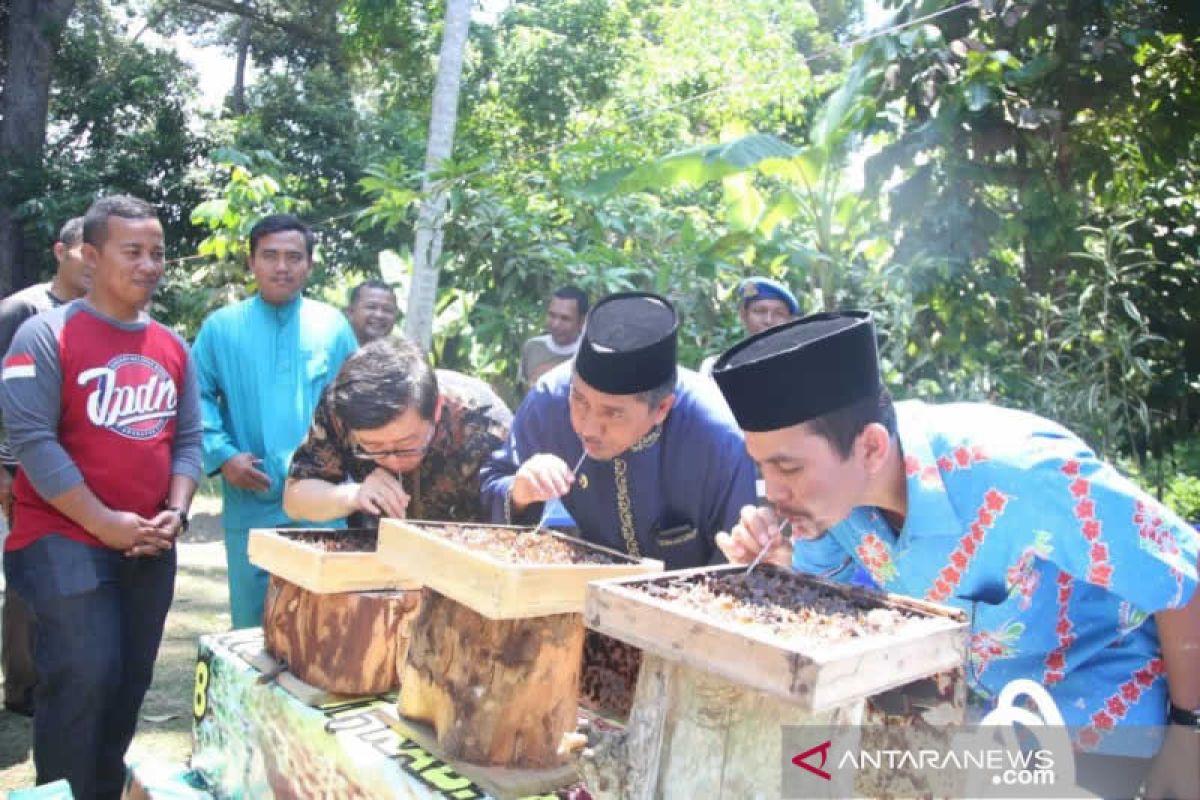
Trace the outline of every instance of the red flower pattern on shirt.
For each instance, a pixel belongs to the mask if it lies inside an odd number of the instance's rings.
[[[1133,519],[1134,524],[1138,526],[1139,545],[1142,549],[1159,556],[1178,556],[1181,552],[1177,541],[1173,533],[1164,523],[1162,519],[1154,515],[1152,510],[1148,508],[1143,500],[1136,501]],[[1176,584],[1176,594],[1169,606],[1176,607],[1182,604],[1184,574],[1177,568],[1171,567],[1169,571]]]
[[[943,567],[932,586],[926,593],[925,598],[933,602],[941,602],[950,597],[962,579],[984,538],[988,529],[992,527],[997,517],[1001,514],[1008,501],[1008,497],[994,487],[985,492],[983,505],[977,513],[976,518],[950,555],[947,565]]]
[[[856,549],[856,553],[860,561],[870,573],[875,582],[881,586],[896,577],[897,570],[886,544],[873,532],[863,537]]]
[[[1053,549],[1050,543],[1050,534],[1040,531],[1035,535],[1035,543],[1025,548],[1017,562],[1006,570],[1006,585],[1011,597],[1014,593],[1019,595],[1018,607],[1022,611],[1028,611],[1032,605],[1035,593],[1040,584],[1041,574],[1035,567],[1037,558],[1045,559],[1049,557]]]
[[[1092,483],[1081,475],[1080,462],[1073,460],[1068,460],[1060,467],[1060,471],[1071,480],[1068,486],[1069,493],[1078,499],[1073,510],[1080,525],[1080,532],[1089,543],[1089,564],[1086,578],[1088,582],[1106,589],[1110,588],[1114,566],[1109,560],[1109,552],[1108,545],[1101,541],[1102,522],[1095,517],[1095,503],[1089,496]]]
[[[1069,602],[1073,591],[1073,578],[1065,572],[1059,572],[1056,579],[1057,593],[1057,610],[1055,631],[1058,638],[1057,646],[1044,658],[1043,684],[1049,687],[1061,681],[1065,675],[1066,665],[1066,653],[1075,640],[1074,626],[1068,615]]]
[[[971,660],[977,681],[986,671],[992,659],[1010,658],[1017,653],[1015,645],[1025,630],[1025,623],[1010,621],[997,631],[979,631],[971,635],[969,647]]]
[[[1103,732],[1110,730],[1116,726],[1139,700],[1143,691],[1149,688],[1159,676],[1165,673],[1164,661],[1160,658],[1153,658],[1148,661],[1145,666],[1137,670],[1111,694],[1102,701],[1099,708],[1092,713],[1089,724],[1077,734],[1076,739],[1082,749],[1091,750],[1096,748],[1103,737]]]

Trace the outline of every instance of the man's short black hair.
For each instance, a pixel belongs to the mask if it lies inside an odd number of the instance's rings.
[[[151,204],[139,198],[127,195],[112,195],[99,198],[90,206],[83,218],[82,237],[84,242],[98,248],[102,247],[107,237],[107,227],[108,219],[114,216],[126,219],[157,219],[157,212]]]
[[[83,241],[84,226],[85,218],[81,216],[69,219],[61,228],[58,234],[56,241],[62,243],[68,247],[73,247],[79,244]]]
[[[312,258],[315,245],[315,235],[309,226],[299,218],[291,214],[273,214],[262,218],[251,230],[249,236],[251,257],[256,251],[257,245],[260,239],[269,235],[289,231],[297,231],[303,234],[308,257]]]
[[[843,460],[851,455],[854,442],[860,433],[871,423],[880,423],[893,438],[897,432],[896,414],[891,394],[885,387],[880,386],[877,394],[861,399],[841,408],[812,419],[807,422],[813,433],[826,439]]]
[[[395,293],[392,286],[382,280],[373,278],[365,280],[352,288],[349,294],[348,305],[353,306],[358,300],[361,294],[365,290],[383,290],[392,294],[395,301]]]
[[[579,316],[581,320],[586,316],[589,308],[589,303],[587,294],[582,290],[575,286],[566,286],[558,288],[554,291],[552,296],[559,299],[574,300],[577,306]]]
[[[348,430],[371,430],[383,427],[411,408],[416,408],[421,419],[433,420],[439,392],[436,374],[427,357],[416,345],[404,338],[388,336],[371,342],[361,347],[345,361],[330,388],[334,414]]]

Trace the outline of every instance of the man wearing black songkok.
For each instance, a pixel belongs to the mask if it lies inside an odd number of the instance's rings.
[[[713,374],[745,433],[747,448],[762,468],[770,508],[745,508],[739,525],[718,540],[733,562],[747,561],[767,545],[776,564],[846,580],[846,560],[867,570],[881,589],[962,607],[972,618],[967,675],[974,706],[982,713],[1006,685],[1023,678],[1046,687],[1072,731],[1077,779],[1084,788],[1105,797],[1134,797],[1145,774],[1147,797],[1200,797],[1200,614],[1196,567],[1200,538],[1191,527],[1113,469],[1066,428],[1031,414],[973,402],[934,406],[914,401],[893,404],[880,382],[873,322],[868,312],[821,313],[763,332],[740,343],[719,358]],[[779,541],[779,518],[791,523],[790,541]]]
[[[536,521],[546,501],[560,498],[587,540],[634,555],[660,559],[671,569],[699,566],[724,560],[713,538],[736,523],[740,507],[755,500],[754,472],[735,421],[714,385],[676,364],[677,315],[670,302],[650,293],[630,292],[610,295],[591,310],[577,357],[544,375],[517,410],[508,444],[495,453],[481,472],[483,497],[495,522],[527,523]]]

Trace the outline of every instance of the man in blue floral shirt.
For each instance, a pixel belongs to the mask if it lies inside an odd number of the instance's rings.
[[[918,402],[893,403],[879,382],[874,327],[867,312],[815,315],[747,339],[722,356],[713,373],[746,435],[747,449],[763,470],[770,508],[746,508],[732,534],[718,540],[731,562],[746,562],[767,545],[773,562],[846,580],[860,564],[884,590],[963,607],[972,616],[968,678],[978,705],[1016,678],[1029,678],[1048,688],[1075,734],[1083,785],[1089,764],[1107,773],[1099,782],[1106,796],[1130,796],[1148,771],[1148,796],[1200,797],[1200,595],[1196,594],[1199,539],[1195,531],[1105,463],[1067,429],[1031,414],[980,404],[933,406]],[[1169,720],[1165,738],[1113,737],[1119,726],[1161,726]],[[791,541],[779,541],[781,517],[791,524]],[[1114,792],[1114,773],[1128,781]]]

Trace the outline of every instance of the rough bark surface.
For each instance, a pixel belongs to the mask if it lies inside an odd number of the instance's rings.
[[[55,53],[62,30],[76,4],[75,0],[8,0],[7,51],[7,67],[0,96],[0,176],[0,259],[0,296],[35,282],[37,275],[27,274],[24,242],[15,207],[28,197],[20,196],[21,185],[36,180],[41,167],[46,138],[50,82]]]
[[[566,760],[556,752],[561,735],[576,728],[577,700],[584,631],[581,614],[563,614],[517,620],[491,620],[437,593],[428,590],[412,630],[407,659],[402,674],[398,709],[403,716],[431,724],[444,757],[489,766],[541,769],[561,765]]]
[[[421,591],[384,591],[317,594],[272,575],[264,613],[264,634],[266,650],[275,658],[286,662],[290,671],[306,683],[329,692],[354,695],[375,694],[395,690],[399,684],[399,668],[406,654],[409,628],[419,610]]]

